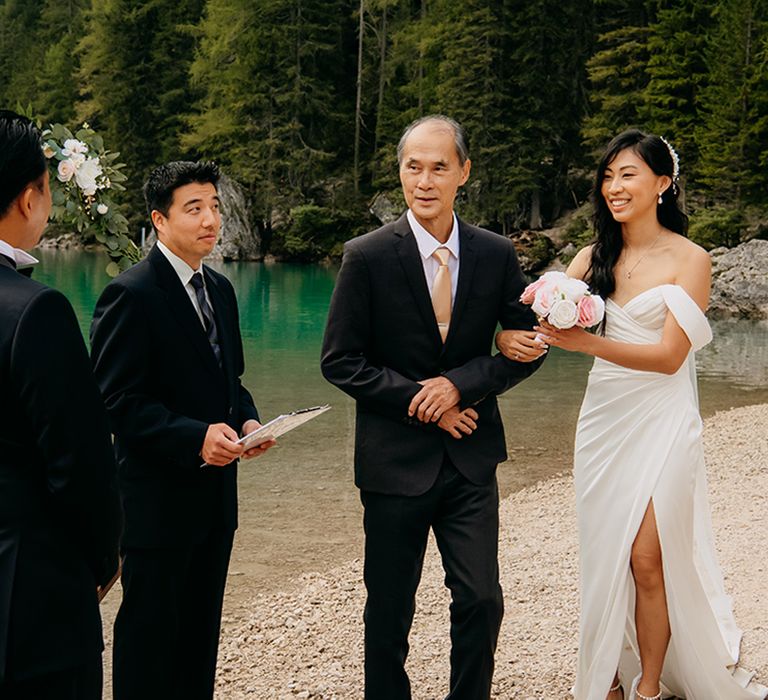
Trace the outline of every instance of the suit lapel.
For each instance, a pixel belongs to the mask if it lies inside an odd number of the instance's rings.
[[[395,236],[394,243],[397,254],[404,271],[413,295],[417,309],[422,317],[426,327],[437,344],[442,345],[442,342],[433,309],[420,254],[417,243],[408,223],[406,215],[403,215],[395,224],[394,232]]]
[[[156,272],[158,285],[164,293],[171,309],[171,314],[188,337],[192,345],[200,355],[206,367],[215,373],[221,373],[203,327],[188,295],[175,271],[160,250],[155,246],[149,253],[148,258]]]
[[[458,222],[459,230],[459,275],[456,294],[451,315],[451,321],[445,345],[447,346],[458,331],[462,316],[471,287],[477,259],[473,246],[473,235],[466,225],[459,218]]]

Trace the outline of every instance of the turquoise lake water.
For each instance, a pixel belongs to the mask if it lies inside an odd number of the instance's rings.
[[[246,362],[245,384],[252,392],[263,419],[297,408],[330,402],[334,409],[283,439],[279,446],[264,457],[240,466],[241,524],[233,567],[234,571],[270,584],[303,571],[321,569],[361,552],[360,505],[352,480],[354,402],[323,380],[319,368],[320,345],[337,266],[245,263],[212,263],[231,280],[238,296]],[[550,475],[570,470],[575,423],[591,359],[554,349],[539,372],[499,399],[505,422],[510,460],[498,469],[502,496]],[[706,415],[736,406],[768,402],[768,322],[720,321],[714,323],[715,341],[697,355],[702,413]],[[86,336],[95,301],[108,280],[104,270],[106,259],[101,255],[87,252],[41,250],[35,278],[64,292],[72,302]]]

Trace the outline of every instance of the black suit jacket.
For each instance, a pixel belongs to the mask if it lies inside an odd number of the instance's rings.
[[[115,463],[103,404],[93,377],[85,344],[72,308],[63,295],[16,272],[11,262],[0,254],[0,682],[6,677],[18,680],[76,666],[91,660],[104,648],[95,586],[107,582],[117,568],[117,549],[120,526],[120,511],[115,484]]]
[[[138,547],[167,547],[201,540],[211,528],[235,530],[237,522],[236,465],[201,468],[200,453],[209,424],[225,422],[239,432],[246,419],[259,419],[251,396],[240,382],[244,364],[236,298],[232,286],[224,276],[204,266],[203,271],[217,326],[223,365],[218,365],[201,322],[181,282],[163,253],[155,246],[145,259],[117,277],[105,288],[97,303],[91,330],[92,358],[115,438],[120,490],[125,516],[124,546]]]
[[[473,483],[485,483],[493,477],[497,463],[506,460],[505,436],[495,397],[531,374],[541,362],[522,364],[491,353],[497,322],[504,328],[531,328],[536,321],[532,311],[518,301],[525,284],[512,243],[502,236],[459,221],[460,257],[459,277],[448,336],[443,346],[436,322],[417,244],[405,215],[396,222],[348,242],[331,301],[321,360],[323,376],[357,400],[355,459],[356,483],[361,489],[390,494],[417,495],[426,491],[434,482],[446,451],[457,468]],[[460,390],[462,407],[473,406],[479,414],[478,428],[471,436],[455,439],[435,425],[425,425],[407,415],[408,404],[420,388],[418,380],[444,374]]]

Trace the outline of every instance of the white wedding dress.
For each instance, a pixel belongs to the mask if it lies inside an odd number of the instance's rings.
[[[752,681],[752,675],[736,667],[742,633],[736,625],[715,554],[708,502],[693,352],[711,341],[711,330],[704,314],[680,286],[663,284],[637,295],[622,308],[609,299],[606,304],[606,336],[614,340],[638,344],[659,343],[667,314],[671,312],[692,343],[692,351],[679,371],[672,375],[627,369],[597,358],[592,369],[578,423],[575,451],[575,482],[580,541],[581,615],[577,678],[573,693],[576,700],[604,700],[619,667],[625,695],[640,666],[634,621],[634,584],[630,570],[630,551],[649,502],[653,501],[662,553],[671,638],[662,676],[664,697],[675,696],[689,700],[753,700],[766,697],[768,689]]]

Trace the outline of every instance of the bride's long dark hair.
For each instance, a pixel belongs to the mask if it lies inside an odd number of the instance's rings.
[[[610,142],[598,165],[591,198],[594,206],[593,223],[595,234],[587,280],[594,292],[606,300],[616,289],[614,270],[624,245],[620,223],[615,220],[601,191],[606,168],[622,150],[630,148],[658,175],[666,175],[673,179],[674,163],[669,148],[659,136],[647,134],[637,129],[631,129],[621,133]],[[661,226],[686,237],[688,229],[688,218],[678,204],[679,186],[674,182],[662,194],[662,203],[657,205],[657,218]]]

